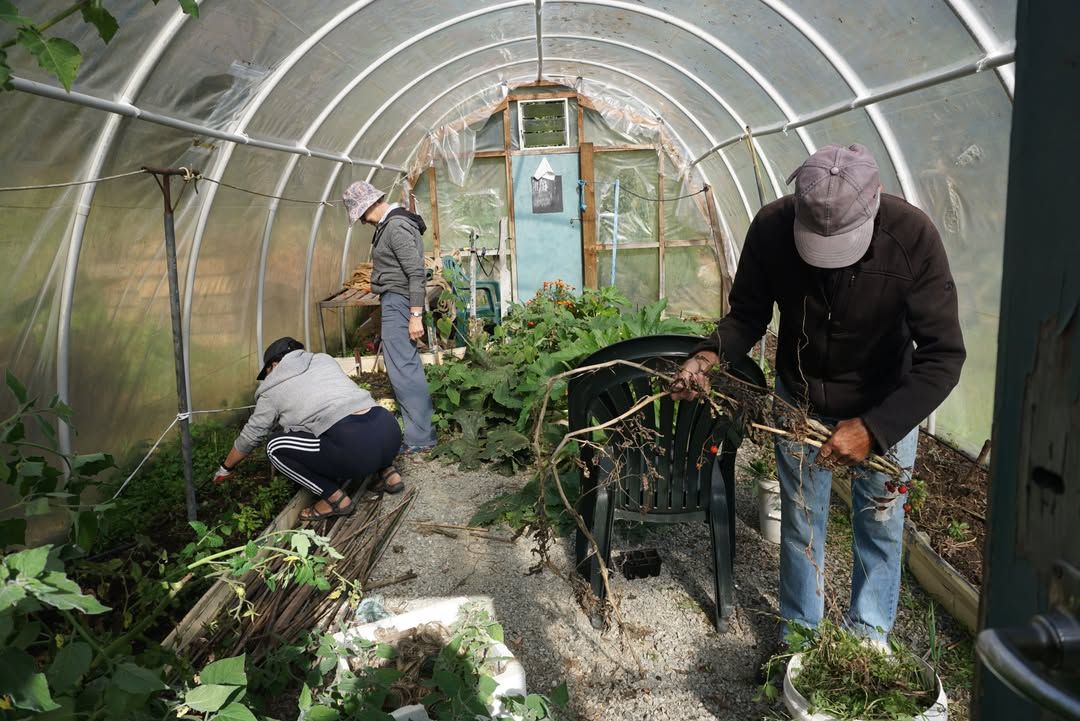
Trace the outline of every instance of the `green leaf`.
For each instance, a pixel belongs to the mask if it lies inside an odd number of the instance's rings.
[[[160,678],[160,672],[138,666],[129,662],[118,664],[112,678],[113,685],[126,692],[137,695],[149,694],[167,688]]]
[[[25,387],[11,371],[7,369],[6,374],[6,384],[20,404],[27,403],[27,392]],[[3,17],[4,13],[4,0],[0,0],[0,20],[7,20]],[[7,4],[14,12],[14,7],[7,3]]]
[[[85,511],[75,514],[75,523],[72,530],[73,541],[84,551],[89,551],[97,537],[98,529],[98,514],[92,511]]]
[[[491,676],[484,675],[479,678],[477,685],[478,695],[485,701],[489,700],[498,686],[497,682]]]
[[[75,582],[67,577],[63,572],[49,571],[43,576],[42,581],[49,586],[57,590],[76,594],[81,593],[81,587]]]
[[[222,708],[213,718],[218,721],[258,721],[257,717],[245,706],[241,703],[233,702]]]
[[[115,466],[113,457],[109,454],[99,452],[99,453],[76,455],[72,461],[72,468],[85,476],[91,476],[96,475]]]
[[[244,553],[247,559],[252,559],[256,556],[258,552],[258,548],[254,542],[249,541],[245,546]]]
[[[65,421],[70,421],[74,414],[74,411],[68,405],[61,401],[60,401],[58,397],[54,397],[50,404],[50,408],[57,417]]]
[[[77,610],[86,614],[99,614],[107,612],[112,609],[103,605],[94,597],[78,593],[48,593],[44,594],[36,594],[40,601],[61,610]]]
[[[301,717],[306,721],[337,721],[339,718],[339,712],[329,707],[321,705],[316,705],[309,708]]]
[[[239,656],[223,659],[207,665],[200,674],[201,684],[215,684],[220,685],[247,686],[247,679],[245,671],[245,653]]]
[[[306,535],[299,533],[292,534],[291,543],[292,547],[296,550],[297,554],[302,557],[306,557],[308,554],[310,546],[310,540]]]
[[[502,626],[496,622],[487,627],[488,634],[496,641],[500,642],[504,642],[504,634]]]
[[[0,49],[0,90],[14,90],[14,86],[11,80],[11,69],[7,62],[7,57],[5,49]]]
[[[207,528],[206,524],[198,521],[189,521],[189,526],[195,531],[197,535],[201,537],[207,534]]]
[[[298,700],[298,706],[301,712],[305,712],[312,706],[312,695],[310,687],[305,683],[302,687]]]
[[[19,15],[16,7],[8,0],[0,0],[0,22],[6,23],[18,26],[26,26],[34,24],[30,18]]]
[[[196,0],[179,0],[179,3],[184,13],[185,13],[197,19],[199,16],[199,7]]]
[[[20,577],[29,578],[35,578],[43,573],[52,545],[50,544],[18,552],[7,556],[3,561],[6,566],[17,573]]]
[[[455,406],[460,404],[461,398],[460,393],[457,388],[452,387],[448,386],[446,389],[447,396],[449,399]]]
[[[398,655],[396,650],[391,645],[384,643],[380,643],[376,645],[375,652],[376,656],[383,659],[393,659]]]
[[[41,461],[24,460],[18,464],[16,468],[18,475],[22,478],[38,478],[42,477],[45,467],[45,463]]]
[[[204,684],[190,690],[185,696],[185,704],[196,710],[206,712],[213,712],[217,711],[233,700],[237,696],[243,692],[243,688],[238,686],[211,684]]]
[[[6,609],[12,607],[27,596],[26,591],[21,587],[12,583],[5,583],[0,589],[0,613]]]
[[[101,0],[92,0],[82,6],[81,10],[84,21],[95,26],[103,42],[108,44],[119,28],[116,20],[102,5]]]
[[[54,446],[57,444],[57,438],[55,430],[51,424],[43,417],[39,415],[35,415],[34,418],[39,428],[48,441]]]
[[[9,694],[15,707],[22,709],[39,712],[49,711],[60,708],[51,697],[45,675],[37,672],[33,659],[28,653],[17,649],[8,648],[0,651],[0,666],[4,671],[0,676],[0,695]]]
[[[4,548],[13,545],[20,545],[25,542],[26,522],[25,518],[13,518],[5,521],[0,521],[0,548]],[[0,468],[7,468],[3,464]]]
[[[36,59],[40,67],[55,76],[65,90],[70,91],[82,59],[80,52],[76,46],[67,40],[59,38],[46,38],[35,28],[21,27],[17,33],[17,42],[28,50]]]
[[[54,692],[62,692],[74,687],[89,669],[92,658],[92,650],[88,644],[80,642],[73,642],[67,644],[60,649],[46,673],[50,686]]]
[[[569,694],[566,682],[564,682],[551,691],[550,695],[550,699],[557,707],[565,708],[569,703]]]

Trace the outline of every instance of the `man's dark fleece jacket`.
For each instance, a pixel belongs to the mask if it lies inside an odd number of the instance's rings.
[[[408,297],[410,307],[423,307],[425,303],[426,285],[426,272],[423,259],[424,250],[422,236],[426,229],[426,225],[421,217],[402,208],[391,208],[378,226],[372,239],[372,269],[371,284],[372,292],[378,295],[388,292],[393,292]]]
[[[796,249],[793,236],[794,198],[788,195],[760,209],[748,232],[730,295],[730,311],[701,350],[719,350],[721,357],[742,357],[762,337],[772,317],[773,303],[780,307],[780,321],[776,362],[778,377],[795,399],[808,403],[813,414],[841,420],[861,417],[871,434],[878,452],[886,451],[906,435],[941,404],[958,381],[966,354],[958,318],[956,290],[940,235],[926,214],[899,198],[883,193],[870,247],[861,260],[845,269],[821,270],[804,263]]]

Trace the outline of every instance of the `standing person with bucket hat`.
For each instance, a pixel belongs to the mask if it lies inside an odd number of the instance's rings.
[[[900,584],[902,539],[907,487],[916,454],[919,424],[944,401],[959,379],[966,354],[958,317],[957,295],[943,244],[930,218],[902,199],[882,192],[877,163],[864,146],[854,145],[821,147],[794,172],[795,192],[762,207],[749,228],[730,295],[730,312],[679,373],[676,398],[692,398],[708,387],[707,370],[724,358],[733,360],[746,354],[766,330],[777,304],[780,314],[776,362],[776,394],[836,429],[820,450],[777,437],[775,447],[781,489],[780,616],[816,628],[824,613],[824,552],[833,465],[851,466],[854,558],[847,626],[873,643],[884,643],[895,619]],[[872,451],[889,457],[905,471],[902,479],[892,479],[861,464]]]
[[[400,429],[392,413],[376,404],[369,392],[360,388],[348,378],[334,359],[327,355],[307,352],[302,344],[289,336],[276,340],[266,349],[255,395],[256,407],[212,479],[219,484],[232,474],[236,466],[254,450],[277,424],[284,429],[272,435],[267,443],[267,455],[273,465],[288,478],[318,496],[319,500],[300,514],[301,520],[310,521],[351,514],[355,509],[349,497],[340,487],[343,482],[377,473],[386,492],[397,493],[405,487],[393,464],[401,439]]]
[[[426,276],[422,236],[427,227],[421,217],[395,204],[388,204],[384,193],[367,182],[357,180],[347,188],[343,196],[350,226],[359,221],[375,227],[371,255],[372,260],[371,289],[381,300],[381,342],[388,375],[404,422],[404,441],[399,451],[406,454],[430,450],[437,442],[432,423],[433,406],[416,342],[425,334],[423,317],[426,293]]]

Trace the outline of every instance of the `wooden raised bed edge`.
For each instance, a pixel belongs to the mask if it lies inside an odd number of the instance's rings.
[[[176,625],[162,643],[163,647],[178,653],[202,633],[206,625],[214,620],[227,603],[235,597],[234,591],[224,580],[218,580],[210,588],[192,607],[188,612]],[[301,510],[311,503],[313,497],[307,490],[300,490],[289,502],[278,515],[262,532],[262,536],[278,531],[292,529],[295,525]]]
[[[933,549],[926,534],[919,531],[913,521],[905,519],[903,545],[908,567],[920,585],[958,621],[973,633],[977,631],[979,600],[979,591],[946,560]],[[833,489],[850,509],[852,505],[850,483],[847,479],[834,478]]]

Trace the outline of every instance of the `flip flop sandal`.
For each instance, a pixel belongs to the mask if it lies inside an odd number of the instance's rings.
[[[332,509],[327,512],[320,512],[315,509],[315,504],[305,509],[301,512],[299,517],[301,521],[310,522],[322,520],[329,518],[344,516],[348,516],[355,512],[356,503],[350,503],[350,505],[342,509],[341,505],[342,501],[349,496],[343,493],[335,502],[328,499],[319,499],[325,501]]]
[[[404,482],[401,478],[400,472],[393,466],[389,466],[381,472],[380,477],[383,492],[390,494],[397,494],[403,491],[405,486]],[[386,482],[396,475],[399,479],[398,483],[391,485]]]

